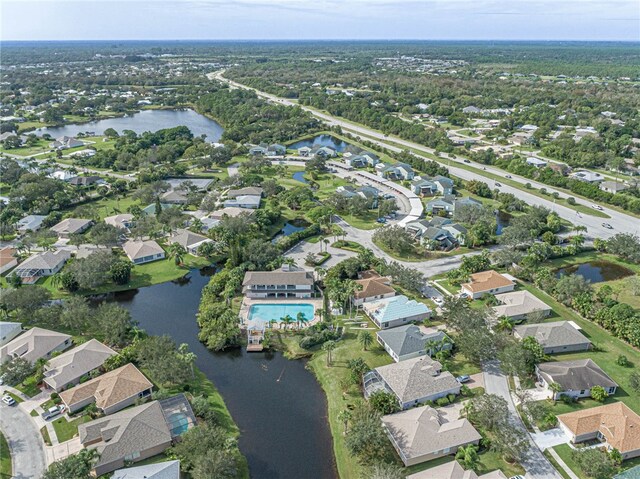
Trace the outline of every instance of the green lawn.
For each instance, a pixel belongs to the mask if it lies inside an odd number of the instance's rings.
[[[21,383],[15,386],[16,390],[17,389],[26,395],[32,397],[40,393],[40,391],[37,387],[35,375],[31,375]]]
[[[70,421],[69,421],[64,417],[54,420],[52,424],[56,434],[57,438],[60,443],[65,442],[75,437],[78,433],[78,425],[91,421],[91,417],[88,415],[84,415]]]
[[[562,468],[548,450],[546,450],[542,452],[544,455],[563,478],[564,479],[571,479],[571,478],[567,472]]]
[[[10,479],[12,476],[12,461],[8,444],[2,432],[0,432],[0,479]]]
[[[49,436],[48,430],[47,430],[46,426],[43,426],[40,430],[40,432],[46,445],[50,446],[52,445],[51,440]]]
[[[19,148],[9,149],[5,149],[4,147],[0,147],[0,151],[11,155],[28,156],[36,154],[50,151],[51,149],[49,146],[50,141],[40,139],[36,145],[31,147],[23,146]]]

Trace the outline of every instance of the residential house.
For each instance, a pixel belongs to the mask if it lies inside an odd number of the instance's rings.
[[[359,306],[366,302],[374,301],[395,296],[396,292],[394,288],[391,285],[391,278],[384,276],[384,277],[372,271],[366,275],[354,281],[362,288],[355,292],[352,301],[354,306]]]
[[[203,235],[197,234],[185,229],[178,229],[175,233],[170,236],[169,241],[170,244],[177,243],[181,245],[188,253],[198,257],[198,248],[205,243],[212,243],[211,239]]]
[[[328,158],[332,158],[337,156],[337,152],[334,148],[327,146],[316,146],[311,149],[311,156],[315,157],[316,156],[327,159]]]
[[[286,147],[280,144],[272,144],[267,147],[267,150],[266,155],[269,156],[284,156],[286,153]]]
[[[362,303],[363,310],[380,329],[385,329],[403,325],[417,321],[422,321],[430,317],[431,311],[425,304],[412,300],[403,295],[392,297],[374,301],[369,303]]]
[[[297,149],[298,155],[304,157],[309,157],[311,156],[312,148],[308,146],[304,146]]]
[[[455,454],[459,448],[471,444],[477,445],[482,437],[466,418],[460,419],[448,417],[443,413],[429,406],[424,406],[381,417],[383,426],[405,466],[411,466],[435,459],[443,456]]]
[[[552,309],[544,302],[526,290],[516,291],[494,295],[500,304],[492,308],[497,317],[505,316],[514,321],[521,321],[525,319],[531,314],[535,312],[539,312],[545,317],[549,316]]]
[[[127,231],[133,226],[134,218],[132,214],[127,213],[106,217],[104,219],[105,223],[113,226]]]
[[[92,221],[87,219],[73,218],[67,218],[58,223],[49,229],[57,234],[59,238],[68,238],[74,234],[80,234],[87,230],[92,224]]]
[[[474,106],[467,106],[462,109],[462,112],[466,114],[478,114],[482,112],[483,111],[479,108]]]
[[[350,166],[354,168],[372,167],[376,167],[380,162],[379,157],[375,154],[371,152],[363,152],[353,155],[345,156],[345,163]]]
[[[614,194],[629,189],[629,186],[622,182],[615,181],[611,181],[607,180],[599,184],[599,188],[604,191]]]
[[[130,467],[123,469],[116,470],[111,478],[112,479],[180,479],[180,460],[170,460],[157,463],[134,467]]]
[[[393,180],[411,180],[414,178],[415,174],[411,166],[405,163],[396,163],[391,165],[388,165],[380,171],[378,173],[379,176]]]
[[[116,354],[112,349],[94,339],[92,339],[87,342],[55,357],[49,360],[44,371],[44,383],[50,388],[57,392],[59,392],[68,386],[77,384],[82,377],[100,368],[108,358]]]
[[[461,284],[461,293],[468,295],[471,299],[476,299],[480,298],[486,294],[490,294],[494,295],[513,291],[515,288],[515,283],[511,276],[501,274],[492,269],[488,271],[480,272],[470,275],[470,281],[466,283]]]
[[[396,362],[406,360],[425,355],[433,356],[436,352],[443,349],[449,351],[452,347],[452,343],[444,332],[433,328],[429,328],[419,327],[415,325],[406,325],[377,332],[377,339],[380,344]]]
[[[257,195],[241,195],[231,199],[225,200],[223,204],[225,208],[229,208],[236,207],[246,209],[258,209],[260,205],[261,201],[261,196]]]
[[[478,208],[482,207],[482,202],[470,197],[462,197],[464,198],[456,199],[454,201],[454,213],[457,208],[464,206],[478,207]]]
[[[265,194],[263,188],[259,187],[244,187],[246,188],[235,189],[231,189],[226,192],[226,196],[231,199],[242,196],[257,196],[261,197]]]
[[[258,271],[250,271],[245,273],[243,284],[243,293],[249,298],[312,298],[314,291],[314,281],[312,273],[304,270],[292,270],[286,265],[279,270],[270,272]]]
[[[135,264],[142,264],[166,258],[165,257],[165,251],[155,240],[139,241],[129,240],[123,245],[123,249],[128,258]]]
[[[21,358],[33,363],[42,358],[48,359],[56,352],[63,351],[72,345],[72,339],[70,335],[44,329],[37,327],[26,330],[26,331],[9,342],[0,349],[0,363],[17,358]]]
[[[46,251],[34,254],[21,263],[15,268],[14,273],[21,278],[23,284],[34,284],[42,277],[51,276],[60,271],[66,262],[71,256],[70,252],[65,250],[59,250],[55,251]]]
[[[175,190],[169,190],[161,195],[160,198],[161,203],[172,205],[182,205],[187,204],[189,200],[185,191]]]
[[[426,203],[425,210],[428,213],[432,215],[449,214],[453,214],[455,210],[454,199],[449,197],[442,198],[437,198],[430,201]]]
[[[441,175],[438,175],[432,178],[432,180],[436,185],[437,187],[438,194],[443,195],[453,195],[454,183],[452,179]]]
[[[615,449],[622,455],[623,461],[640,456],[640,416],[622,402],[615,402],[610,404],[558,415],[558,420],[560,427],[569,437],[572,443],[576,444],[588,441],[597,440],[603,443],[608,451]]]
[[[589,183],[598,183],[602,182],[606,179],[599,173],[588,170],[578,170],[569,174],[570,178],[581,181]]]
[[[76,177],[77,175],[69,170],[56,170],[49,175],[50,178],[56,179],[67,182]]]
[[[267,152],[267,148],[262,146],[254,146],[249,149],[249,154],[253,156],[266,156]]]
[[[9,246],[8,246],[0,249],[0,274],[3,274],[13,268],[18,265],[17,250]]]
[[[531,324],[516,326],[514,329],[514,336],[518,339],[523,339],[526,337],[532,337],[536,339],[541,346],[545,354],[549,354],[569,352],[584,351],[590,349],[591,343],[580,331],[579,326],[572,321],[560,321],[556,322]]]
[[[394,394],[403,410],[429,401],[433,401],[451,394],[459,394],[461,385],[449,371],[441,372],[442,365],[428,356],[420,356],[376,368],[364,375],[365,396],[368,397],[378,390],[385,390]]]
[[[8,322],[2,321],[0,324],[0,347],[1,347],[7,344],[22,332],[22,324],[18,322]]]
[[[49,145],[51,149],[60,149],[58,150],[73,148],[77,147],[84,146],[84,142],[77,139],[73,137],[63,136],[58,138]]]
[[[84,149],[71,153],[69,156],[76,158],[89,158],[95,156],[97,152],[95,149],[87,148],[88,149]]]
[[[129,363],[121,367],[105,373],[97,377],[60,393],[60,397],[70,413],[77,411],[93,403],[106,415],[112,414],[134,404],[137,400],[150,397],[153,385],[133,364]]]
[[[453,223],[450,219],[436,216],[430,220],[423,219],[408,222],[405,227],[421,244],[425,244],[430,249],[443,249],[447,250],[464,243],[467,229],[461,225]]]
[[[547,166],[547,161],[545,161],[539,158],[535,157],[529,157],[526,159],[526,163],[531,166],[533,166],[537,168],[543,168]]]
[[[412,180],[411,189],[416,195],[424,197],[433,196],[438,192],[438,187],[435,182],[428,179],[417,176]]]
[[[237,207],[226,207],[215,211],[211,213],[210,217],[215,220],[222,220],[225,216],[230,217],[237,217],[243,215],[249,215],[253,213],[250,209],[241,208]]]
[[[210,178],[170,178],[165,181],[169,184],[171,189],[176,190],[189,190],[206,191],[213,182],[214,180]]]
[[[23,218],[16,223],[16,228],[19,233],[22,234],[26,233],[28,231],[32,231],[34,232],[39,230],[43,222],[47,217],[43,215],[28,215]]]
[[[590,359],[581,359],[579,360],[551,362],[538,364],[536,367],[536,374],[541,384],[549,391],[550,397],[557,399],[564,395],[576,398],[590,397],[591,389],[595,386],[602,386],[609,395],[614,395],[618,386],[595,362]],[[549,385],[554,383],[559,384],[561,388],[559,392],[554,392]]]
[[[70,184],[74,186],[84,187],[88,187],[100,182],[104,181],[98,176],[76,176],[69,181]],[[89,150],[92,151],[94,150]]]
[[[454,246],[461,245],[465,245],[468,231],[466,227],[456,223],[452,223],[448,224],[442,225],[442,229],[448,232],[450,236],[454,238],[455,240]]]
[[[499,469],[479,476],[471,469],[466,470],[455,460],[407,476],[406,479],[508,479],[506,475]]]
[[[370,208],[377,208],[378,205],[379,191],[378,189],[372,186],[365,185],[358,188],[357,189],[350,185],[343,186],[336,187],[336,192],[347,198],[352,198],[356,196],[359,196],[369,201]]]

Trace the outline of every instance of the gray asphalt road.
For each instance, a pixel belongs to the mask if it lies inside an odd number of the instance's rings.
[[[28,414],[16,405],[11,407],[0,403],[0,428],[8,442],[12,457],[14,474],[14,479],[40,479],[46,468],[44,445],[42,437]]]

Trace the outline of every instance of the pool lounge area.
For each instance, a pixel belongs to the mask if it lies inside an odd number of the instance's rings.
[[[282,323],[280,319],[288,315],[293,319],[292,327],[297,327],[296,321],[298,313],[302,312],[307,320],[300,327],[307,327],[319,321],[320,319],[316,312],[323,307],[323,300],[320,298],[309,298],[301,299],[297,298],[272,300],[274,299],[263,299],[249,298],[245,297],[241,306],[240,315],[242,325],[246,326],[248,322],[264,322],[267,328],[271,327],[270,323],[271,319],[276,320],[276,324]]]

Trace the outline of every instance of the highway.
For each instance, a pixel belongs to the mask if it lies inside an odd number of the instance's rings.
[[[550,193],[557,192],[562,198],[568,195],[549,186],[517,175],[512,175],[511,180],[521,184],[523,189],[504,184],[499,189],[506,193],[511,193],[530,204],[543,206],[555,212],[564,219],[587,228],[586,239],[607,238],[619,232],[640,234],[640,219],[603,206],[601,210],[611,218],[601,218],[583,213],[579,213],[568,207],[556,204],[551,197],[547,198],[542,198],[527,191],[524,186],[527,182],[536,188],[544,188]],[[422,145],[393,136],[389,136],[364,126],[355,124],[309,107],[303,106],[294,101],[276,96],[239,83],[228,79],[223,76],[224,70],[207,74],[207,78],[225,83],[234,88],[240,88],[253,91],[259,96],[275,103],[290,106],[298,106],[331,126],[340,126],[343,130],[355,135],[359,135],[375,144],[394,152],[399,152],[406,148],[434,155],[436,151]],[[493,178],[486,174],[491,174],[504,177],[506,173],[501,169],[472,162],[467,164],[478,170],[472,171],[455,165],[460,163],[460,158],[453,160],[441,157],[440,161],[448,167],[452,175],[467,180],[477,179],[485,181],[493,188],[495,183]],[[585,200],[577,199],[576,203],[590,207],[591,203]],[[609,223],[614,229],[604,228],[603,223]],[[421,155],[415,155],[426,160],[432,159]]]

